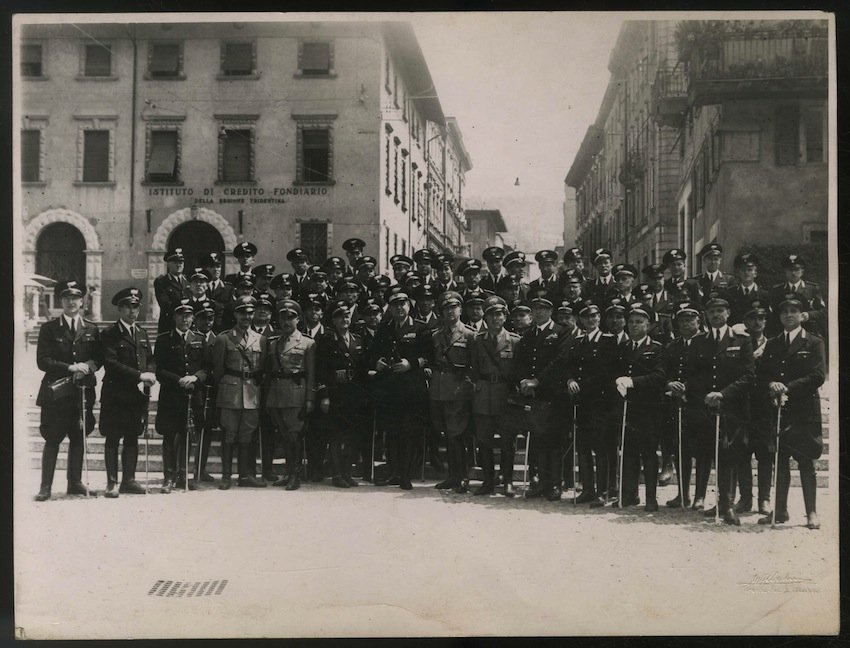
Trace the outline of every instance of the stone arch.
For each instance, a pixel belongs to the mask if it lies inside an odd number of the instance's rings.
[[[155,320],[159,318],[159,307],[154,296],[153,282],[156,277],[165,272],[165,265],[163,258],[170,235],[181,224],[195,220],[199,220],[210,224],[221,234],[225,247],[225,256],[227,265],[233,264],[230,258],[230,252],[239,243],[238,238],[233,228],[225,217],[209,209],[193,205],[173,212],[167,216],[155,231],[151,248],[148,252],[148,319]]]
[[[80,231],[85,241],[86,271],[86,284],[88,291],[87,299],[89,303],[89,309],[88,316],[95,321],[101,321],[102,264],[103,252],[97,231],[90,221],[79,213],[63,208],[46,209],[35,217],[25,226],[24,231],[23,252],[24,272],[35,273],[36,245],[39,235],[45,227],[54,223],[66,223],[72,225]]]

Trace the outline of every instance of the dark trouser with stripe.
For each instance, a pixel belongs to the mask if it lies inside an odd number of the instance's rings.
[[[775,509],[776,513],[787,513],[787,502],[790,485],[790,456],[794,457],[798,463],[806,513],[816,512],[816,475],[815,460],[808,458],[795,456],[789,449],[784,451],[780,442],[779,461],[777,468],[777,487]]]
[[[69,398],[53,404],[45,405],[41,408],[40,434],[45,441],[42,453],[42,467],[41,486],[51,486],[61,443],[67,435],[69,441],[67,471],[67,480],[70,485],[80,482],[82,478],[83,450],[83,442],[80,427],[80,411],[79,394],[76,398]],[[93,412],[94,390],[86,395],[86,435],[90,434],[95,424]]]

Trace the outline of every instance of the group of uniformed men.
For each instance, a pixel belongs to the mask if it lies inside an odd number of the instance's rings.
[[[518,434],[526,439],[529,485],[524,496],[560,500],[563,487],[573,488],[576,504],[636,506],[642,464],[646,511],[657,511],[656,487],[677,480],[680,492],[666,506],[702,510],[733,525],[754,507],[751,461],[754,453],[758,463],[757,506],[763,521],[788,521],[789,457],[798,462],[808,527],[817,529],[815,462],[823,451],[818,389],[825,379],[826,308],[817,285],[802,278],[806,262],[796,254],[784,259],[785,281],[766,289],[756,283],[759,260],[751,253],[734,258],[735,277],[721,272],[722,247],[711,242],[699,253],[704,273],[688,279],[685,252],[675,248],[641,271],[627,263],[614,264],[610,251],[598,248],[591,257],[595,278],[586,275],[581,249],[567,249],[561,269],[555,251],[541,250],[535,256],[541,277],[525,284],[525,254],[491,246],[477,259],[456,260],[426,249],[390,258],[394,278],[375,274],[376,258],[362,254],[366,243],[354,237],[343,244],[345,255],[314,266],[300,247],[287,253],[293,272],[276,274],[273,264],[255,264],[256,245],[244,241],[233,250],[241,270],[222,279],[222,254],[210,252],[188,273],[181,248],[165,253],[167,272],[153,282],[160,313],[155,350],[137,323],[142,291],[127,287],[112,297],[120,318],[103,332],[79,315],[85,288],[70,280],[55,287],[64,314],[40,328],[37,365],[45,372],[39,397],[44,445],[40,501],[49,500],[59,443],[69,436],[68,494],[89,494],[81,479],[84,437],[93,430],[94,372],[104,366],[99,426],[105,438],[106,497],[147,492],[135,479],[140,436],[146,435],[151,385],[160,383],[155,429],[163,438],[163,493],[215,479],[205,470],[213,431],[221,429],[222,489],[231,488],[233,454],[237,456],[238,486],[299,488],[303,480],[322,481],[329,454],[333,486],[351,488],[363,480],[410,489],[414,465],[428,458],[435,469],[448,473],[436,488],[468,493],[470,469],[479,464],[484,477],[474,495],[514,494],[514,460]],[[715,467],[718,509],[705,509],[711,465]],[[188,473],[191,430],[200,431],[193,480]],[[54,387],[70,374],[80,390],[67,397]],[[387,459],[384,474],[374,475],[376,448]],[[778,439],[774,512],[769,502]],[[274,458],[283,453],[285,474],[275,473]],[[447,470],[437,450],[442,440],[447,447]],[[689,484],[694,463],[696,484],[692,499]],[[257,478],[257,445],[261,459],[261,478]],[[118,447],[123,440],[119,482]]]

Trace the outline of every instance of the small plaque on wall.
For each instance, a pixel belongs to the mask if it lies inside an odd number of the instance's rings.
[[[148,277],[148,269],[144,268],[135,268],[130,270],[131,278],[138,279],[144,279]]]

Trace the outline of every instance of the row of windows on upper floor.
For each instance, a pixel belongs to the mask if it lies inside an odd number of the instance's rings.
[[[220,43],[219,78],[230,79],[259,79],[256,41],[241,41],[227,40]],[[147,51],[146,78],[158,80],[185,80],[183,41],[149,41]],[[330,41],[299,41],[297,56],[297,77],[334,77],[334,43]],[[80,52],[80,66],[78,79],[116,79],[112,48],[109,43],[82,41]],[[48,79],[47,60],[47,41],[41,42],[26,42],[21,45],[20,70],[21,76],[26,79]]]

